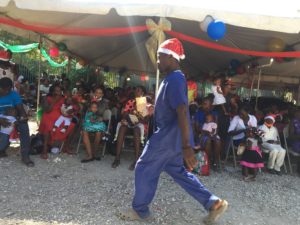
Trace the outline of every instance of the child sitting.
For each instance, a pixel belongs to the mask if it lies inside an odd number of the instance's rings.
[[[89,107],[89,109],[85,116],[83,126],[83,130],[89,132],[105,132],[106,130],[106,125],[102,118],[99,118],[98,114],[98,107],[96,102],[92,102]]]
[[[259,147],[258,146],[259,140],[261,143],[260,137],[261,133],[255,128],[248,128],[246,131],[246,142],[242,144],[239,144],[246,148],[242,154],[242,159],[240,163],[242,166],[242,170],[243,180],[246,181],[255,181],[256,176],[258,167],[259,168],[263,168],[264,166],[263,161],[262,154]]]
[[[10,124],[10,125],[6,127],[2,126],[0,128],[0,158],[2,157],[6,157],[7,155],[5,151],[8,147],[10,143],[9,140],[10,135],[12,132],[14,128],[14,125],[16,121],[16,116],[17,114],[15,108],[11,107],[8,107],[5,112],[4,114],[0,114],[0,119],[2,118],[7,120]]]
[[[222,91],[221,84],[221,78],[218,77],[213,80],[214,85],[212,86],[212,90],[214,97],[213,104],[216,108],[216,110],[220,113],[224,113],[222,114],[228,115],[228,113],[225,108],[226,99],[225,98]]]
[[[205,123],[203,124],[201,133],[200,138],[200,146],[201,148],[205,148],[206,142],[208,139],[209,138],[213,140],[219,140],[220,138],[217,134],[217,125],[214,120],[214,116],[211,114],[207,114],[206,116]]]
[[[65,100],[64,104],[61,107],[61,113],[62,113],[60,117],[59,117],[55,123],[52,131],[55,132],[58,127],[63,123],[64,123],[64,127],[62,128],[60,132],[63,133],[65,133],[70,125],[74,114],[74,110],[73,101],[71,97],[67,97]]]

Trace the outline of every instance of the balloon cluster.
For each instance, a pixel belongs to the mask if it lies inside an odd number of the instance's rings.
[[[200,27],[202,31],[206,32],[210,38],[216,41],[217,41],[223,38],[226,32],[226,26],[224,22],[220,20],[216,20],[211,16],[207,15],[204,20],[200,23]]]
[[[271,39],[270,39],[267,46],[269,51],[274,52],[288,52],[295,51],[294,47],[292,46],[286,45],[286,44],[282,39],[278,38],[273,38]],[[289,58],[275,57],[275,61],[278,63],[281,63],[285,61],[288,62],[292,61],[296,58]]]

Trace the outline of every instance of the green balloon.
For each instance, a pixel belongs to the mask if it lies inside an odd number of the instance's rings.
[[[61,42],[57,44],[57,46],[60,51],[66,51],[67,49],[67,45],[65,43]]]

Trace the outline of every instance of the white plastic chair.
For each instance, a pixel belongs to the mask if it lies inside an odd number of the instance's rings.
[[[290,171],[291,175],[293,173],[292,166],[290,160],[290,154],[294,155],[290,149],[287,143],[287,139],[289,135],[289,126],[288,124],[285,128],[284,126],[283,133],[284,145],[287,152],[287,157]]]

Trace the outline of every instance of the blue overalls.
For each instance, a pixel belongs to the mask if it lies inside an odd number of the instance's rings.
[[[186,104],[188,108],[187,87],[186,80],[184,75],[179,69],[169,74],[161,83],[155,105],[155,124],[156,130],[147,143],[140,158],[137,163],[135,170],[135,192],[132,207],[138,213],[141,218],[145,218],[150,215],[149,206],[155,194],[160,174],[163,171],[169,174],[175,181],[208,210],[209,210],[214,203],[218,198],[208,191],[192,173],[187,172],[184,166],[183,161],[181,133],[178,123],[177,113],[176,110],[179,105]],[[190,127],[190,135],[191,143],[193,143],[193,136],[191,126]]]

